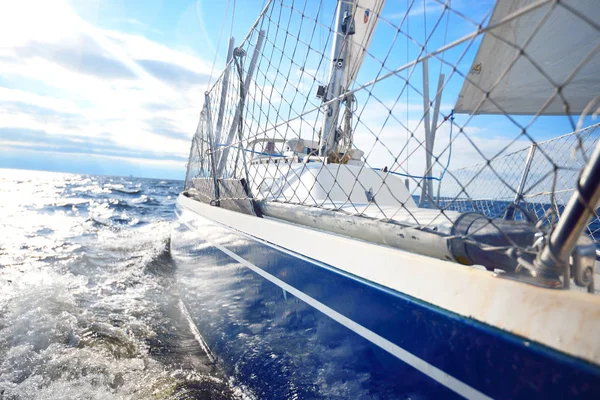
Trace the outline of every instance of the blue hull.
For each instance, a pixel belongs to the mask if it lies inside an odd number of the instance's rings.
[[[207,226],[205,220],[186,209],[178,208],[183,221],[172,234],[171,246],[176,265],[181,297],[203,338],[226,371],[262,399],[308,398],[379,398],[383,399],[470,398],[528,399],[537,398],[600,398],[600,371],[598,367],[467,318],[462,317],[408,296],[365,281],[339,270],[215,223]]]

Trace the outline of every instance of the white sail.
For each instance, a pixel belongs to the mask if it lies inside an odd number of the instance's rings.
[[[594,97],[600,94],[600,52],[597,47],[600,42],[600,34],[597,28],[582,20],[581,14],[594,24],[600,22],[600,3],[596,0],[566,0],[557,4],[553,2],[538,7],[492,29],[484,35],[476,58],[460,93],[455,109],[456,113],[497,114],[537,114],[560,86],[562,96],[556,96],[540,115],[580,114]],[[534,0],[500,0],[497,4],[490,21],[491,26],[517,14],[526,7],[535,4]],[[522,48],[524,52],[511,68],[511,64]],[[490,93],[489,100],[483,101],[486,91]],[[549,11],[547,19],[537,28]],[[571,80],[569,76],[577,71]]]
[[[355,79],[357,75],[369,46],[385,1],[386,0],[355,0],[353,10],[355,26],[355,33],[349,36],[348,45],[349,43],[349,50],[347,58],[347,70],[344,87],[348,89]]]

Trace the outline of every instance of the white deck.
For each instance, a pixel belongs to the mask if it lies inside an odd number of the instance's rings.
[[[361,166],[342,164],[325,164],[314,162],[312,163],[274,163],[250,166],[249,174],[253,193],[256,199],[282,201],[312,206],[335,207],[335,205],[369,203],[367,192],[371,192],[375,197],[376,203],[381,206],[392,206],[416,209],[416,205],[410,194],[399,177],[379,171],[375,171],[365,166]],[[265,177],[262,181],[254,177]]]
[[[393,220],[402,225],[426,227],[430,229],[449,234],[452,224],[461,213],[453,211],[446,211],[442,214],[439,210],[419,208],[406,188],[403,180],[398,176],[360,166],[340,164],[304,163],[274,163],[250,166],[249,172],[253,195],[258,201],[263,200],[296,204],[339,210],[352,215],[360,215],[379,220]],[[367,191],[374,195],[374,201],[369,202]],[[252,179],[257,176],[266,176],[264,180]]]

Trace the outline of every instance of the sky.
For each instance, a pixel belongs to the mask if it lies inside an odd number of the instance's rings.
[[[227,38],[231,33],[238,41],[245,36],[264,4],[265,0],[216,1],[210,0],[24,0],[2,2],[0,16],[0,168],[16,168],[99,174],[182,179],[205,92],[224,66]],[[378,86],[380,102],[372,101],[359,110],[362,122],[357,125],[364,132],[356,137],[356,144],[370,156],[370,165],[380,167],[390,164],[394,158],[368,130],[368,125],[386,125],[377,135],[400,148],[405,137],[403,125],[416,132],[423,114],[422,99],[408,94],[396,105],[397,81],[391,79]],[[467,130],[470,136],[456,139],[452,162],[455,169],[482,160],[482,154],[493,155],[495,151],[528,147],[529,143],[521,137],[516,125],[503,117],[480,117],[470,122]],[[432,0],[416,0],[408,18],[416,41],[406,48],[403,41],[390,53],[385,40],[375,40],[370,51],[382,59],[389,52],[398,66],[416,56],[423,38],[443,10],[443,6]],[[429,42],[430,49],[459,38],[477,27],[454,16],[438,27]],[[429,70],[445,72],[448,80],[441,103],[441,114],[449,115],[462,84],[462,79],[432,59]],[[477,21],[484,21],[495,3],[490,0],[453,0],[452,6]],[[549,117],[539,121],[531,131],[539,140],[570,131],[566,120]],[[383,15],[388,20],[398,24],[403,18],[402,6],[408,0],[387,3]],[[450,137],[448,123],[438,133],[436,144],[444,161]],[[456,67],[466,74],[469,70],[478,44],[476,40]],[[365,81],[369,80],[380,66],[377,58],[367,58],[363,67]],[[419,174],[423,168],[423,157],[417,153],[408,173]],[[375,37],[393,37],[394,29],[380,23]],[[406,118],[403,124],[385,122],[390,109]],[[447,55],[456,59],[464,47],[459,46]],[[323,80],[328,68],[324,66],[314,74]],[[308,64],[294,73],[302,77],[309,69]],[[411,79],[417,87],[422,85],[417,72]],[[440,160],[434,170],[438,174],[445,162]],[[424,8],[431,17],[425,20],[420,17]],[[308,7],[314,6],[318,0],[307,0]],[[271,86],[284,86],[283,82],[273,81]],[[401,5],[397,14],[390,5]],[[318,41],[324,47],[322,34]]]
[[[218,34],[225,11],[225,2],[178,0],[147,0],[141,1],[107,0],[60,0],[32,1],[2,1],[0,16],[0,168],[16,168],[85,173],[183,179],[192,135],[195,131],[204,91],[207,87],[218,42]],[[244,13],[236,12],[235,26],[241,37],[254,21]],[[237,6],[258,16],[259,0],[239,0]],[[219,57],[215,70],[223,67],[223,57]]]

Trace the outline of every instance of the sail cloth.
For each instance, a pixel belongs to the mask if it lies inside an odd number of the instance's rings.
[[[348,36],[349,51],[347,57],[347,71],[343,87],[348,89],[355,80],[369,46],[377,24],[378,19],[385,2],[385,0],[355,0],[353,11],[355,29],[355,33]]]
[[[486,32],[476,57],[459,95],[455,109],[456,113],[552,115],[580,114],[594,97],[600,95],[600,51],[596,48],[600,42],[600,34],[597,29],[562,5],[563,3],[596,24],[600,21],[600,2],[596,0],[564,0],[556,4],[550,2],[525,13]],[[534,4],[534,0],[499,0],[490,20],[490,27],[513,16],[525,7]],[[563,99],[558,95],[541,114],[542,106],[555,94],[557,87],[563,87],[562,92]],[[569,77],[581,63],[585,63],[569,81]],[[486,92],[490,92],[489,99],[482,102]],[[548,12],[548,18],[537,28]],[[516,63],[511,68],[511,63],[518,56]],[[517,56],[522,48],[525,55]],[[538,69],[544,71],[545,77]]]

